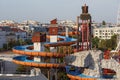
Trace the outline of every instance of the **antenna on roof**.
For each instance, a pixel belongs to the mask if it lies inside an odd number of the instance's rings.
[[[119,3],[117,16],[117,26],[120,26],[120,3]]]

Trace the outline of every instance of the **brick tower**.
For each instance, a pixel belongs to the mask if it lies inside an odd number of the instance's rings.
[[[58,29],[57,19],[53,19],[55,20],[50,21],[49,32],[50,39],[50,43],[55,43],[56,42],[57,43]],[[53,76],[55,76],[55,80],[57,80],[57,70],[52,68],[51,69],[50,76],[50,80],[53,80]],[[52,52],[56,52],[56,51],[55,47],[50,47],[50,51]],[[56,59],[55,58],[51,58],[50,62],[52,63],[56,63]]]
[[[51,21],[50,23],[49,30],[50,40],[51,44],[53,42],[57,42],[58,29],[57,19],[55,19]],[[54,49],[53,51],[54,47],[50,47],[50,49],[53,53],[54,51]]]
[[[79,26],[81,29],[81,39],[82,37],[81,48],[82,50],[86,50],[91,49],[91,16],[88,12],[88,6],[86,6],[86,3],[83,7],[82,5],[82,15],[81,13],[79,17],[77,17],[78,30],[79,32]],[[78,41],[78,45],[79,47],[79,43]]]
[[[45,33],[35,32],[32,37],[32,39],[34,50],[35,51],[43,52],[44,50],[44,44],[46,41],[46,34]],[[34,56],[34,61],[37,62],[42,62],[41,57],[39,56]],[[35,73],[35,75],[39,75],[41,72],[39,68],[35,68],[33,69]]]

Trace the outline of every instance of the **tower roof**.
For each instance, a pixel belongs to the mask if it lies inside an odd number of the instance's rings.
[[[91,18],[91,16],[88,12],[88,6],[86,6],[86,3],[83,7],[82,5],[82,14],[80,14],[80,19],[83,20],[90,20]]]
[[[45,42],[46,40],[46,34],[44,33],[39,32],[35,32],[32,37],[32,42]]]
[[[57,24],[57,19],[54,19],[50,21],[50,24]]]
[[[86,3],[83,7],[82,5],[82,13],[88,13],[88,6],[86,6]]]

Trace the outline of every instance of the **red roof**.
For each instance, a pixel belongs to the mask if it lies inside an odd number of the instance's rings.
[[[18,28],[11,28],[12,31],[17,32],[27,32]]]
[[[50,20],[51,24],[57,24],[57,19],[55,19],[51,21]]]
[[[46,42],[46,34],[45,33],[35,32],[32,37],[32,42]]]

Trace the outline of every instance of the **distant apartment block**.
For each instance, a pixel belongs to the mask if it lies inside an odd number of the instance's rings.
[[[31,25],[38,26],[40,23],[38,21],[30,20],[26,20],[21,23],[22,24],[27,25]]]
[[[6,34],[4,30],[3,32],[0,28],[0,48],[4,47],[3,46],[3,43],[4,45],[7,41],[6,38]]]
[[[69,20],[61,20],[63,21],[59,21],[58,24],[64,26],[75,28],[77,27],[76,24],[76,22]]]
[[[120,27],[101,27],[97,28],[94,28],[93,31],[93,36],[96,37],[100,38],[101,39],[111,39],[111,35],[112,37],[115,33],[116,34],[120,35]]]
[[[30,25],[18,25],[17,27],[22,30],[25,30],[27,32],[31,32],[32,31],[34,26]]]
[[[0,22],[0,26],[6,26],[13,27],[17,27],[18,23],[14,21],[10,20],[3,20],[1,21]]]
[[[12,31],[15,35],[15,40],[23,39],[22,40],[24,41],[27,37],[27,32],[23,30],[16,28],[11,28]]]
[[[23,42],[26,38],[27,40],[27,32],[22,30],[18,28],[12,28],[8,26],[4,26],[0,27],[0,48],[2,48],[4,43],[5,44],[6,44],[10,42],[11,41],[23,40]]]

